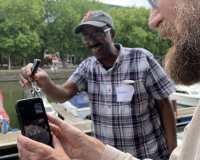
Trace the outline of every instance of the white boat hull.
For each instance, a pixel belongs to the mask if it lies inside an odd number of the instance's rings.
[[[42,98],[45,110],[47,111],[45,112],[53,116],[58,116],[58,113],[54,110],[52,106],[48,101],[46,98]]]
[[[190,95],[185,95],[177,93],[172,93],[174,94],[170,95],[170,99],[173,100],[177,100],[177,104],[187,106],[193,106],[191,107],[197,106],[197,105],[199,102],[200,97],[198,95],[198,97]]]
[[[63,108],[68,112],[72,114],[73,116],[82,118],[84,119],[91,114],[90,109],[90,107],[80,108],[78,108],[72,105],[70,102],[67,101],[63,103],[58,103],[58,105],[59,105]]]
[[[198,105],[200,98],[200,84],[198,83],[199,84],[195,84],[190,86],[176,85],[177,90],[173,93],[170,95],[170,99],[173,100],[177,100],[177,104],[186,106],[190,107],[190,106],[194,107]]]

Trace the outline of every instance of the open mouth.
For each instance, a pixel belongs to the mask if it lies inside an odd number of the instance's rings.
[[[97,52],[101,49],[103,45],[101,44],[97,44],[95,45],[90,47],[91,51],[93,52]]]
[[[100,50],[102,46],[99,46],[92,48],[92,51],[96,51]]]

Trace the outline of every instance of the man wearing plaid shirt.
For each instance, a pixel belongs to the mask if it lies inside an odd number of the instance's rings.
[[[102,11],[91,11],[86,14],[80,24],[75,28],[74,33],[77,34],[82,33],[81,38],[82,41],[93,56],[83,61],[67,82],[61,86],[53,84],[48,75],[43,70],[39,69],[35,77],[34,77],[39,87],[43,88],[44,92],[53,99],[59,102],[64,102],[70,99],[78,93],[84,91],[88,93],[92,119],[94,136],[106,144],[108,144],[124,152],[127,152],[140,159],[151,158],[155,160],[168,158],[169,155],[176,146],[176,133],[175,120],[172,105],[168,97],[171,93],[175,91],[175,88],[151,53],[144,49],[138,48],[125,48],[119,44],[114,44],[115,31],[112,19],[108,14]],[[21,70],[21,82],[23,87],[29,83],[23,80],[27,79],[30,75],[25,71],[29,71],[33,64],[29,64],[26,68]],[[123,83],[124,80],[129,80],[136,83]]]

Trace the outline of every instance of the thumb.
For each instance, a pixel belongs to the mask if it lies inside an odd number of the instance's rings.
[[[47,113],[48,120],[53,124],[54,124],[60,128],[63,128],[64,125],[66,127],[70,125],[58,117],[53,116]]]
[[[56,150],[60,152],[64,152],[65,153],[64,149],[59,139],[54,135],[52,135],[52,140],[55,151]]]

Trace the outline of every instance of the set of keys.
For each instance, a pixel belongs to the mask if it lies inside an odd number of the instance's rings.
[[[40,97],[41,96],[41,92],[40,94],[41,89],[37,86],[37,84],[33,79],[32,84],[32,88],[30,88],[31,93],[33,97]],[[31,77],[35,77],[34,76],[40,64],[41,60],[37,59],[34,59],[34,63],[33,64]]]

